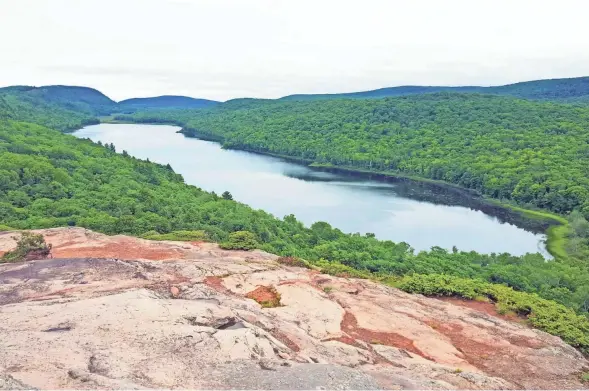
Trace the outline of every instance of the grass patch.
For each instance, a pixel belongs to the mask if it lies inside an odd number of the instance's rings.
[[[567,258],[568,254],[566,250],[567,239],[570,232],[570,227],[568,224],[564,225],[553,226],[549,227],[546,233],[547,237],[546,242],[546,249],[554,258],[561,259]]]
[[[552,225],[546,231],[546,249],[555,259],[563,259],[568,257],[566,246],[570,230],[570,226],[568,220],[561,216],[545,211],[527,209],[507,204],[500,203],[500,205],[507,207],[529,219],[550,222]],[[499,204],[497,201],[494,202]]]

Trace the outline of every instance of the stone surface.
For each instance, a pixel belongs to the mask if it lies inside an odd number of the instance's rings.
[[[585,357],[556,337],[527,327],[518,319],[505,319],[484,306],[473,306],[458,300],[444,301],[406,293],[368,281],[331,277],[311,270],[277,264],[276,256],[259,251],[226,251],[211,243],[156,242],[122,236],[106,236],[79,228],[39,230],[53,246],[53,258],[0,266],[0,388],[83,389],[203,388],[282,389],[584,389],[579,376],[589,368]],[[260,287],[271,288],[280,295],[280,306],[266,309],[246,295]],[[15,248],[15,233],[1,233],[0,253]]]

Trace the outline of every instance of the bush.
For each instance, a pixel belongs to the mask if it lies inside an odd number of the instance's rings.
[[[4,225],[0,224],[0,232],[7,231],[14,231],[15,229],[11,227]]]
[[[42,235],[28,232],[23,232],[20,238],[14,237],[17,241],[17,246],[15,250],[5,253],[0,260],[3,262],[17,262],[30,260],[47,258],[50,254],[51,249],[51,245],[47,245]]]
[[[310,269],[311,265],[307,262],[304,260],[297,257],[288,256],[286,257],[281,257],[277,259],[277,262],[284,265],[288,266],[305,268]]]
[[[344,278],[358,278],[367,279],[375,277],[368,271],[359,270],[342,264],[337,262],[330,262],[322,259],[322,260],[312,263],[316,266],[320,268],[320,272],[322,273]]]
[[[403,277],[396,285],[400,289],[412,293],[419,293],[432,296],[457,296],[469,299],[473,299],[483,296],[487,297],[495,303],[499,311],[503,313],[511,311],[527,317],[528,322],[534,327],[560,337],[567,343],[579,349],[585,354],[589,354],[589,321],[585,316],[576,314],[573,310],[555,302],[541,298],[537,294],[515,291],[511,288],[503,285],[493,284],[482,281],[445,275],[433,274],[431,275],[415,275]]]
[[[228,240],[224,242],[220,243],[220,247],[224,249],[237,250],[250,250],[260,247],[255,235],[251,232],[247,231],[238,231],[230,234]]]
[[[148,231],[141,236],[145,239],[154,240],[186,241],[208,241],[209,238],[205,231],[201,230],[191,231],[185,230],[180,231],[174,231],[169,233],[161,234],[156,231]]]

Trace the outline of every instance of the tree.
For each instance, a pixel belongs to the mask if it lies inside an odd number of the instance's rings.
[[[222,193],[222,198],[226,200],[233,200],[233,196],[232,195],[229,191],[226,191]]]

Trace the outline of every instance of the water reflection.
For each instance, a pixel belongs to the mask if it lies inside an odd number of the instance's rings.
[[[87,137],[97,141],[114,143],[119,151],[126,150],[133,156],[171,165],[176,172],[183,175],[186,182],[219,194],[226,190],[231,192],[236,200],[269,212],[278,217],[293,214],[306,225],[319,221],[326,221],[345,232],[375,233],[378,238],[408,243],[418,251],[437,246],[450,249],[455,245],[462,250],[473,250],[484,253],[503,252],[522,254],[529,252],[543,252],[543,226],[535,225],[504,209],[488,205],[465,190],[396,178],[383,178],[377,175],[368,178],[327,168],[311,168],[284,160],[240,151],[224,150],[217,143],[185,137],[176,133],[179,127],[156,125],[103,124],[87,127],[74,134],[80,137]]]

